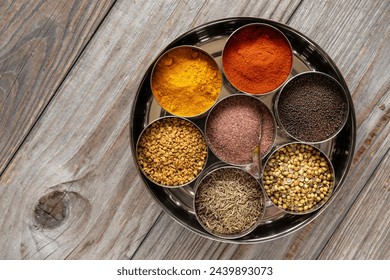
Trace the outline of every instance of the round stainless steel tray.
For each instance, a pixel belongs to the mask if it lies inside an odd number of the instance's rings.
[[[343,77],[335,64],[327,54],[315,43],[304,35],[285,25],[274,21],[258,18],[239,17],[219,20],[202,25],[191,30],[182,35],[169,44],[156,58],[151,64],[144,76],[137,91],[133,105],[130,122],[130,137],[133,159],[136,160],[135,152],[137,140],[144,127],[155,119],[169,114],[162,109],[152,95],[150,84],[150,77],[153,66],[159,56],[168,49],[181,45],[192,45],[200,47],[212,55],[221,68],[221,55],[224,44],[229,35],[238,28],[249,23],[266,23],[275,27],[282,31],[289,40],[293,48],[294,58],[291,76],[307,71],[319,71],[330,75],[340,82],[346,91],[350,109],[347,123],[338,135],[329,141],[315,145],[328,155],[335,169],[335,188],[331,197],[324,206],[317,211],[306,215],[290,215],[280,210],[267,201],[265,215],[259,226],[251,233],[238,239],[228,240],[216,237],[206,232],[198,222],[195,216],[193,207],[194,183],[176,189],[159,187],[150,181],[138,170],[146,186],[154,198],[172,218],[185,227],[205,237],[215,240],[233,243],[252,243],[268,241],[291,233],[303,227],[319,216],[334,199],[342,186],[351,164],[355,146],[356,132],[356,125],[355,114],[351,96]],[[224,78],[222,91],[219,98],[222,98],[235,92]],[[275,146],[295,141],[284,136],[282,131],[278,131]],[[272,111],[272,100],[276,92],[263,96],[258,96]],[[210,152],[209,158],[205,172],[212,166],[220,164],[217,158]],[[190,119],[203,130],[206,116],[200,118]]]

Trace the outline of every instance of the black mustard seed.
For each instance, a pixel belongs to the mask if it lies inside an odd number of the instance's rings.
[[[334,135],[344,125],[348,112],[348,105],[344,97],[343,89],[329,77],[325,75],[317,73],[305,73],[294,78],[286,84],[280,95],[277,107],[280,122],[288,133],[298,140],[309,142],[320,142],[326,140]]]

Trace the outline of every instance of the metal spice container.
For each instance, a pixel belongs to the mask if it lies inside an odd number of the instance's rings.
[[[228,166],[211,168],[205,175],[199,178],[195,185],[193,205],[196,217],[201,226],[208,232],[213,235],[225,239],[236,239],[247,235],[257,228],[265,212],[265,196],[264,192],[256,178],[244,170],[238,167]]]
[[[265,165],[262,179],[262,183],[269,200],[276,206],[288,213],[298,215],[308,214],[317,210],[325,204],[332,194],[335,182],[335,174],[333,166],[328,157],[319,149],[311,145],[299,142],[282,145],[276,149],[267,160]]]
[[[275,118],[280,126],[280,131],[286,134],[297,141],[309,143],[319,143],[327,141],[336,136],[344,126],[348,118],[349,110],[349,106],[345,90],[334,78],[324,73],[318,72],[305,72],[295,76],[289,80],[275,96],[274,105]]]
[[[252,163],[252,151],[258,145],[260,132],[261,128],[261,151],[262,157],[266,156],[272,148],[276,137],[276,124],[272,113],[262,101],[252,96],[243,94],[236,94],[224,98],[214,105],[207,117],[205,127],[206,140],[210,149],[221,161],[238,166],[244,166]]]
[[[169,49],[161,55],[155,63],[151,72],[150,85],[153,94],[156,99],[162,108],[171,114],[179,117],[198,118],[204,116],[207,111],[211,108],[218,99],[222,86],[222,77],[218,65],[212,56],[200,48],[193,46],[184,45]]]
[[[292,71],[293,59],[293,54],[291,45],[287,37],[277,28],[268,24],[260,23],[251,23],[243,26],[234,31],[227,40],[224,46],[222,54],[222,67],[224,75],[231,86],[240,92],[257,95],[265,95],[274,92],[285,83]]]
[[[195,124],[186,119],[172,116],[160,118],[152,122],[146,127],[138,138],[136,151],[137,159],[137,163],[140,169],[147,178],[159,186],[171,188],[179,188],[192,182],[199,176],[206,165],[208,154],[208,150],[203,133]]]

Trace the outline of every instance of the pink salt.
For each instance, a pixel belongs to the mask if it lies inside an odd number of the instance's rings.
[[[258,144],[261,121],[262,119],[262,133],[261,150],[263,155],[269,151],[273,144],[275,136],[275,128],[272,114],[266,106],[260,101],[250,96],[244,95],[235,95],[221,101],[211,112],[206,125],[206,132],[208,140],[208,144],[212,152],[220,159],[231,164],[244,165],[252,162],[252,151]]]

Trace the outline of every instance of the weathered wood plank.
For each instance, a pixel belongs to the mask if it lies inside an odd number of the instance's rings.
[[[227,7],[227,2],[221,1],[207,1],[202,9],[196,17],[195,21],[193,22],[193,26],[195,26],[218,19],[232,17],[242,16],[267,18],[282,22],[287,22],[300,4],[301,0],[290,0],[268,1],[253,1],[247,0],[236,3],[229,3]]]
[[[387,165],[383,157],[390,147],[389,100],[389,74],[385,70],[389,62],[388,49],[389,4],[385,2],[328,1],[324,2],[292,1],[239,1],[226,9],[224,2],[210,1],[131,2],[119,1],[110,12],[53,99],[0,179],[0,248],[0,259],[64,259],[116,259],[120,258],[149,259],[262,259],[343,257],[341,250],[335,255],[328,254],[331,248],[342,243],[345,250],[355,245],[364,249],[353,257],[361,258],[377,258],[384,255],[381,249],[368,250],[365,244],[344,241],[342,235],[348,225],[348,217],[354,217],[365,187],[369,188],[368,179],[372,175],[372,183],[382,181],[374,171]],[[358,114],[358,133],[356,157],[348,179],[337,199],[318,219],[297,233],[268,243],[252,245],[236,245],[214,242],[198,236],[174,222],[150,197],[137,174],[130,152],[128,131],[129,115],[133,97],[144,72],[155,57],[170,41],[193,26],[215,19],[236,15],[265,17],[284,22],[290,19],[289,24],[317,41],[334,59],[344,74],[350,87]],[[369,236],[371,242],[383,242],[383,231],[376,237]],[[387,221],[379,220],[372,225],[378,230]],[[341,222],[341,231],[335,230]]]
[[[358,125],[358,133],[356,147],[356,155],[348,178],[342,190],[335,201],[321,216],[308,226],[293,235],[263,244],[238,246],[213,242],[196,236],[188,231],[180,229],[180,225],[170,222],[164,217],[156,225],[148,237],[151,241],[144,243],[133,257],[137,259],[149,258],[154,259],[232,259],[278,259],[287,258],[310,259],[317,258],[335,231],[339,223],[343,220],[362,190],[366,187],[367,181],[383,159],[389,148],[390,140],[388,136],[390,132],[389,115],[390,102],[389,87],[390,76],[385,66],[390,63],[388,51],[389,45],[389,3],[370,1],[359,2],[353,1],[304,1],[299,7],[288,24],[307,35],[323,47],[334,60],[344,75],[352,93],[356,110]],[[378,258],[383,253],[379,250],[366,255],[362,254],[360,258]],[[167,231],[174,232],[171,243],[166,235]],[[362,252],[368,252],[368,244],[359,244],[357,246],[363,246]],[[176,242],[186,235],[185,244]],[[378,236],[377,243],[383,242],[383,234]],[[156,245],[158,240],[164,240],[164,245]],[[326,254],[322,254],[321,258],[326,258]],[[200,248],[210,248],[205,250]]]
[[[302,23],[298,18],[291,25],[298,24],[303,32],[312,32],[316,40],[322,42],[324,48],[336,62],[344,76],[352,94],[357,118],[357,129],[356,150],[352,166],[345,184],[333,205],[327,209],[322,218],[323,222],[317,221],[315,227],[308,235],[303,237],[304,243],[300,246],[295,247],[285,256],[293,258],[317,258],[325,245],[356,200],[363,189],[367,187],[368,180],[379,165],[390,146],[390,140],[388,136],[390,132],[390,74],[384,70],[390,62],[390,57],[388,52],[390,32],[390,2],[365,1],[357,2],[340,1],[327,3],[322,10],[315,4],[307,9],[300,9],[296,16],[305,20],[309,16],[308,11],[319,10],[327,20],[323,23],[316,21],[316,17],[312,16],[313,24],[309,26],[307,22]],[[362,256],[360,258],[376,258],[372,255]],[[334,28],[327,26],[330,22],[334,22]],[[320,30],[324,24],[327,29]],[[326,39],[325,32],[331,36]]]
[[[52,101],[3,175],[0,181],[0,209],[4,215],[0,215],[0,258],[53,259],[71,258],[106,259],[129,258],[137,248],[162,210],[151,199],[137,174],[131,155],[129,139],[129,117],[134,94],[143,75],[156,54],[151,48],[162,48],[191,25],[190,19],[178,25],[184,12],[192,20],[203,6],[203,1],[169,2],[120,1],[114,6]],[[36,220],[37,213],[41,215]]]
[[[0,24],[0,144],[0,173],[1,175],[39,116],[54,94],[64,78],[112,5],[115,1],[93,1],[89,0],[77,1],[18,1],[2,1],[0,8],[1,13]]]
[[[184,228],[173,220],[166,214],[164,213],[160,220],[156,224],[155,228],[152,229],[147,238],[134,255],[133,258],[138,260],[147,259],[238,259],[265,259],[270,255],[276,255],[275,251],[280,251],[285,252],[293,239],[293,235],[279,240],[271,241],[266,244],[240,245],[216,242],[200,236]]]
[[[390,148],[385,156],[384,154],[384,159],[372,175],[367,185],[351,208],[342,223],[340,223],[337,229],[319,256],[320,259],[390,259],[390,209],[389,205],[390,201],[390,178],[388,172],[390,169]]]

